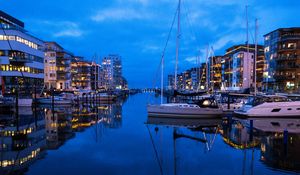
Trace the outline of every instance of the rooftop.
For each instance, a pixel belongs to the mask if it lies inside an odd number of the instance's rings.
[[[277,31],[284,32],[296,32],[300,33],[300,27],[292,27],[288,28],[279,28],[264,35],[264,37],[272,33]]]
[[[21,21],[15,18],[4,12],[0,10],[0,19],[11,25],[16,26],[23,28],[25,27],[24,22]]]

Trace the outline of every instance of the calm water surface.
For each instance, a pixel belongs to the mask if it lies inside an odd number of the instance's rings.
[[[252,130],[250,121],[233,119],[196,120],[198,121],[159,120],[147,117],[146,105],[148,100],[147,94],[140,94],[130,97],[126,100],[111,104],[96,106],[64,107],[56,107],[53,112],[50,107],[39,107],[36,112],[29,109],[20,109],[19,120],[12,116],[1,114],[1,136],[0,143],[1,155],[0,174],[52,175],[67,174],[77,175],[120,174],[207,174],[211,175],[224,174],[236,175],[265,174],[269,175],[278,174],[296,174],[300,172],[300,145],[299,120],[281,120],[277,122],[270,120],[254,121],[253,124],[256,129]],[[293,128],[290,132],[284,134],[284,124]]]

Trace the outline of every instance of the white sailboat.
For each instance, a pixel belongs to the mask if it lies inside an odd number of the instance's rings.
[[[164,59],[164,55],[163,53],[161,64],[161,104],[157,105],[148,105],[147,108],[148,116],[166,117],[171,118],[185,117],[186,118],[203,118],[220,117],[223,113],[222,109],[219,106],[215,99],[211,97],[205,98],[204,98],[196,103],[192,104],[184,103],[177,103],[163,104],[163,92],[164,88],[163,87]],[[177,13],[178,16],[176,45],[176,56],[175,75],[174,90],[177,90],[177,68],[179,49],[180,27],[180,12],[181,0],[179,0],[178,4]]]

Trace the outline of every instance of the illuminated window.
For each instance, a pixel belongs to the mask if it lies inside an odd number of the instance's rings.
[[[270,51],[270,47],[268,46],[266,47],[265,48],[265,52],[269,52]]]
[[[266,42],[267,41],[270,40],[270,35],[269,35],[265,37]]]

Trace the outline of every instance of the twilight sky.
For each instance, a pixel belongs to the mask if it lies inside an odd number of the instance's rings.
[[[79,56],[83,56],[92,61],[94,54],[101,58],[109,53],[122,55],[123,67],[123,73],[129,82],[129,87],[154,87],[153,79],[155,79],[162,53],[177,5],[177,0],[87,0],[81,1],[75,0],[0,0],[1,10],[25,22],[25,27],[29,32],[45,41],[56,41],[66,49]],[[182,6],[181,23],[182,29],[179,59],[179,72],[197,65],[197,56],[203,63],[205,59],[207,44],[213,46],[216,55],[224,54],[226,48],[232,45],[245,43],[246,39],[245,7],[247,0],[182,0]],[[263,35],[278,28],[285,27],[300,27],[300,0],[248,0],[249,8],[250,43],[254,42],[254,22],[257,17],[259,21],[259,43],[263,44]],[[172,33],[170,41],[166,51],[166,72],[171,74],[174,70],[176,26]]]

